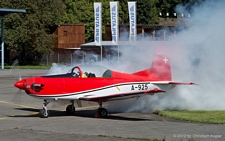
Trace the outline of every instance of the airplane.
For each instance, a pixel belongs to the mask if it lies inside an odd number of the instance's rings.
[[[47,106],[50,101],[64,100],[68,100],[72,103],[66,107],[66,113],[73,115],[75,111],[74,101],[77,101],[77,104],[80,108],[81,104],[81,101],[90,101],[99,103],[99,107],[97,110],[97,115],[102,118],[107,117],[108,113],[107,109],[102,106],[103,102],[118,100],[122,100],[130,98],[135,98],[137,99],[142,96],[152,95],[160,93],[164,93],[169,90],[174,88],[177,85],[193,85],[197,84],[193,82],[180,82],[172,81],[172,76],[170,64],[169,59],[165,56],[156,51],[154,56],[153,61],[151,68],[132,73],[127,73],[115,71],[99,66],[90,65],[88,66],[82,65],[73,67],[68,73],[62,74],[50,75],[33,77],[29,78],[25,78],[15,83],[14,86],[25,91],[29,95],[37,98],[44,99],[43,107],[40,111],[40,116],[43,118],[48,118],[50,114]]]

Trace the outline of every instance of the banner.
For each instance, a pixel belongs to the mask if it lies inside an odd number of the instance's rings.
[[[136,2],[128,2],[129,17],[130,25],[130,30],[129,39],[131,42],[135,42],[136,40],[136,33],[137,35],[136,31],[137,33],[136,26]]]
[[[111,27],[112,39],[112,43],[116,45],[118,45],[119,31],[118,16],[118,2],[110,2],[110,7],[111,23]]]
[[[95,2],[94,5],[94,16],[95,20],[94,25],[95,23],[94,36],[95,44],[101,46],[102,36],[102,3],[100,2]]]

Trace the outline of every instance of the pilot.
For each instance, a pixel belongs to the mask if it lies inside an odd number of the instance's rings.
[[[82,74],[82,78],[87,78],[88,77],[88,73],[86,72]]]
[[[94,73],[90,73],[89,72],[88,77],[92,77],[92,78],[96,77]]]

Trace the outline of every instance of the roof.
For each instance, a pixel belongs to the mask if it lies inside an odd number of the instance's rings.
[[[58,26],[85,26],[87,24],[55,24]]]
[[[22,9],[18,9],[4,8],[0,8],[0,17],[3,17],[8,14],[13,13],[24,13],[27,11]]]
[[[170,43],[170,41],[164,41],[166,40],[161,41],[157,41],[143,40],[138,41],[140,40],[136,41],[135,43],[132,43],[128,41],[119,41],[118,45],[115,45],[111,42],[113,41],[103,41],[101,42],[101,46],[108,48],[109,46],[109,48],[111,47],[124,46],[122,47],[127,46],[135,46],[139,47],[146,46],[160,46],[160,45],[164,46],[166,44]],[[90,43],[81,44],[80,47],[82,49],[99,49],[100,45],[96,45],[95,42],[88,42]]]
[[[62,49],[73,50],[78,50],[82,48],[64,48]]]
[[[101,42],[101,46],[118,46],[114,44],[113,45],[112,41],[103,41]],[[100,45],[96,45],[95,42],[90,42],[88,43],[83,44],[79,45],[82,47],[89,46],[100,46]],[[130,42],[128,41],[119,41],[118,45],[130,45]]]

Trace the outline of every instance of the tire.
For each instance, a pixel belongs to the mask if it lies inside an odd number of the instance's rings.
[[[72,105],[68,105],[66,109],[66,111],[69,115],[73,115],[75,112],[75,107]]]
[[[49,110],[48,109],[46,114],[45,109],[41,109],[40,112],[41,119],[42,118],[48,118],[50,114]]]
[[[99,108],[97,112],[98,112],[98,115],[102,118],[103,118],[107,117],[107,113],[108,114],[106,109],[104,108]]]

